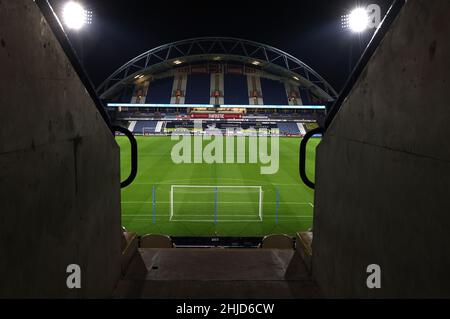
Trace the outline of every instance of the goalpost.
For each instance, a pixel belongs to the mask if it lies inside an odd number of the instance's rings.
[[[203,222],[261,222],[263,219],[263,191],[262,186],[225,186],[219,185],[215,186],[199,185],[172,185],[170,191],[170,221]]]

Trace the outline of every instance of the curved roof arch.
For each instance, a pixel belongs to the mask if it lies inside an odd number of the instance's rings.
[[[277,48],[253,41],[243,39],[227,37],[203,37],[183,40],[163,45],[150,50],[134,58],[119,68],[98,87],[97,92],[101,98],[106,98],[116,92],[142,74],[160,72],[179,66],[185,63],[191,63],[203,60],[219,61],[236,61],[255,66],[267,72],[294,79],[307,88],[313,93],[325,101],[333,102],[338,95],[334,88],[309,66],[293,56]]]

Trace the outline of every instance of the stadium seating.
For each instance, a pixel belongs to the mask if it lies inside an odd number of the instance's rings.
[[[293,249],[294,247],[294,242],[293,238],[287,235],[268,235],[263,238],[261,248],[266,249]]]
[[[278,123],[278,127],[281,135],[300,135],[301,132],[300,131],[298,127],[297,123],[293,122],[281,122],[283,123]]]
[[[278,129],[281,136],[293,136],[305,134],[297,125],[301,122],[307,133],[308,132],[318,127],[324,116],[320,113],[313,113],[264,113],[248,114],[244,116],[239,120],[232,120],[234,121],[203,119],[202,122],[203,130],[206,130],[211,123],[216,127],[224,132],[229,128],[235,128],[243,131],[251,129],[256,129],[263,128],[271,130]],[[162,132],[171,132],[179,128],[192,130],[194,127],[194,121],[189,118],[189,114],[177,112],[171,113],[163,113],[141,112],[129,110],[114,114],[115,121],[119,124],[122,120],[122,125],[128,126],[127,123],[136,121],[136,125],[132,128],[132,132],[136,134],[144,134],[144,127],[146,134],[151,133],[155,133],[159,119],[165,122],[164,127],[167,130]],[[284,119],[288,122],[279,122]]]
[[[306,131],[308,132],[315,129],[319,127],[320,126],[316,123],[304,123],[303,126],[304,126]]]
[[[154,133],[157,125],[158,121],[138,121],[135,126],[132,133],[143,134],[145,127],[145,132],[148,133]]]
[[[298,90],[300,91],[300,96],[303,103],[303,105],[307,105],[311,104],[311,101],[310,96],[306,88],[302,87]]]
[[[249,96],[246,76],[242,75],[232,74],[225,74],[224,79],[225,100],[225,104],[234,105],[247,105],[249,102]]]
[[[147,94],[145,103],[156,104],[163,104],[170,103],[173,81],[173,77],[168,77],[170,78],[159,79],[151,82]]]
[[[192,74],[188,76],[186,92],[186,101],[185,99],[186,104],[210,104],[210,74]]]
[[[132,102],[131,101],[135,86],[133,85],[125,88],[120,96],[118,101],[116,102],[128,103]]]
[[[140,247],[143,248],[173,248],[173,244],[171,238],[169,237],[170,236],[153,234],[143,235],[140,241]]]
[[[287,105],[288,101],[286,91],[283,83],[281,82],[263,78],[261,78],[261,86],[263,94],[264,104],[269,105]]]

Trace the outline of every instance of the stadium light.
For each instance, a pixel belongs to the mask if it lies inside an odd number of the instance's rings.
[[[80,30],[84,25],[92,23],[92,11],[84,9],[82,5],[76,2],[71,1],[67,3],[64,7],[63,12],[63,17],[65,25],[70,29],[76,30]]]
[[[365,31],[369,26],[369,15],[366,9],[362,8],[355,8],[350,14],[342,16],[342,28],[345,29],[349,29],[355,33],[361,33]]]

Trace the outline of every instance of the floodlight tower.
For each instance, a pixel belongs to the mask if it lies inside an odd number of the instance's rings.
[[[353,33],[357,35],[358,37],[359,50],[362,50],[362,42],[361,37],[364,32],[369,29],[370,25],[370,19],[368,10],[365,8],[357,7],[348,14],[341,16],[341,27],[345,30],[349,30]],[[353,54],[352,43],[350,43],[349,62],[349,73],[351,74],[353,68],[353,64],[352,62],[353,58]]]
[[[350,29],[352,32],[357,33],[361,33],[367,30],[369,25],[369,16],[368,11],[364,8],[356,8],[348,14],[343,16],[342,17],[342,27],[345,29]]]
[[[78,2],[72,1],[68,1],[64,6],[62,12],[62,16],[64,25],[66,26],[68,30],[74,31],[74,36],[78,43],[79,50],[78,51],[81,62],[83,64],[83,40],[80,34],[81,30],[88,25],[92,24],[93,14],[91,10],[86,9]]]
[[[76,30],[81,30],[84,26],[92,23],[92,11],[84,9],[82,5],[77,2],[71,1],[66,3],[63,10],[63,19],[65,24],[69,29]]]

